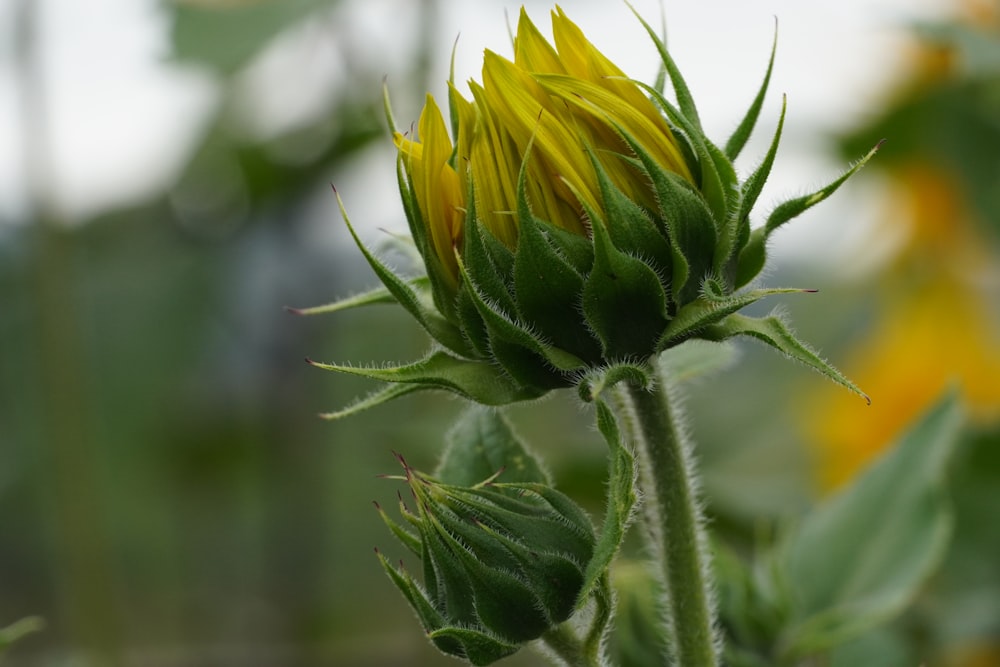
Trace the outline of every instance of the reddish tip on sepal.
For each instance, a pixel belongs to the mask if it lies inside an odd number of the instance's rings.
[[[288,306],[283,306],[283,309],[287,312],[294,315],[304,315],[304,310],[299,308]]]

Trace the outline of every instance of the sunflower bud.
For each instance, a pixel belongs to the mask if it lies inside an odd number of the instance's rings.
[[[748,318],[736,312],[768,295],[811,290],[745,288],[765,266],[767,238],[779,227],[827,197],[863,165],[871,153],[827,187],[777,206],[763,224],[752,230],[749,217],[774,161],[784,117],[783,110],[769,150],[756,170],[741,182],[732,166],[756,124],[769,81],[774,52],[758,94],[735,132],[720,149],[704,134],[691,92],[659,37],[643,20],[673,87],[676,104],[653,87],[629,79],[557,8],[552,15],[553,44],[544,38],[522,8],[511,60],[487,50],[480,82],[470,81],[471,100],[451,86],[448,98],[451,130],[435,100],[429,96],[414,132],[394,132],[401,195],[413,238],[427,274],[411,281],[397,276],[361,246],[386,288],[385,295],[403,305],[442,347],[418,363],[392,368],[322,367],[402,384],[359,404],[362,408],[418,388],[446,389],[488,406],[535,398],[553,389],[575,385],[592,370],[620,364],[643,364],[665,350],[693,338],[721,340],[735,336],[753,336],[855,391],[859,390],[791,334],[779,317]]]
[[[566,496],[541,483],[498,483],[494,477],[472,487],[448,485],[409,468],[400,456],[416,509],[412,510],[401,500],[402,516],[416,531],[407,530],[379,509],[390,530],[423,561],[424,586],[420,586],[404,569],[393,566],[379,553],[384,568],[416,612],[433,643],[444,652],[483,666],[510,654],[572,616],[584,585],[585,569],[594,552],[595,537],[588,516]]]

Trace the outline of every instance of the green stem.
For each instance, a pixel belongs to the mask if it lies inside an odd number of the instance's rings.
[[[555,656],[560,662],[568,667],[599,667],[601,664],[598,657],[592,653],[580,639],[568,622],[560,625],[545,633],[541,638],[542,643],[546,646],[551,656]]]
[[[661,377],[651,389],[628,384],[626,391],[634,419],[633,435],[643,456],[643,478],[645,515],[655,554],[659,561],[666,590],[665,609],[668,643],[671,654],[668,664],[680,667],[717,667],[718,661],[707,547],[700,507],[696,494],[698,486],[690,448],[679,422],[678,407],[672,404],[670,393]]]

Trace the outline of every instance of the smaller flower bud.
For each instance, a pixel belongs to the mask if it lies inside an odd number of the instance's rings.
[[[586,567],[594,552],[595,536],[588,516],[564,494],[540,483],[497,483],[500,473],[470,488],[446,484],[411,469],[400,456],[416,507],[415,513],[401,500],[402,515],[417,530],[415,535],[380,510],[382,517],[393,533],[423,561],[424,586],[420,586],[405,570],[391,566],[385,557],[379,554],[387,573],[413,607],[434,644],[444,652],[480,665],[491,664],[568,619],[575,611],[583,585]]]

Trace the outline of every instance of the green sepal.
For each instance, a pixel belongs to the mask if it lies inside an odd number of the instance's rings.
[[[396,521],[392,519],[378,503],[375,503],[376,510],[379,512],[381,518],[392,534],[410,551],[416,556],[421,557],[423,552],[421,540],[415,535],[407,530]]]
[[[626,3],[643,26],[656,46],[660,56],[662,64],[669,77],[676,96],[681,113],[685,116],[694,130],[703,135],[699,116],[694,99],[679,69],[673,60],[663,40],[636,10],[630,4]]]
[[[597,425],[608,446],[610,462],[606,509],[603,523],[596,541],[592,558],[588,564],[577,604],[581,607],[607,574],[611,564],[623,541],[628,527],[634,517],[637,496],[635,485],[638,472],[634,456],[622,440],[614,413],[604,400],[599,398],[595,401]]]
[[[589,238],[551,225],[546,228],[546,235],[548,240],[581,275],[588,275],[592,269],[594,260],[593,246]]]
[[[637,85],[646,90],[672,123],[680,128],[687,136],[695,153],[697,165],[696,171],[699,175],[699,189],[709,208],[718,231],[721,231],[727,220],[730,208],[729,199],[732,193],[727,192],[717,166],[717,161],[721,151],[713,146],[711,151],[708,140],[698,127],[694,126],[679,110],[657,90],[640,81],[632,80]]]
[[[297,315],[308,316],[332,313],[359,307],[371,305],[396,304],[397,300],[388,289],[383,286],[326,304],[306,308],[286,307],[287,312]],[[416,286],[416,282],[411,280],[411,285]]]
[[[466,409],[446,436],[447,445],[434,476],[444,483],[459,486],[471,486],[494,475],[502,469],[505,482],[535,482],[547,484],[552,481],[538,459],[517,435],[509,422],[499,410],[473,405]]]
[[[396,398],[425,389],[426,388],[415,384],[390,384],[354,401],[345,407],[338,410],[318,414],[320,418],[332,421],[342,419],[364,411],[390,401]]]
[[[585,564],[569,557],[565,553],[539,550],[532,544],[492,530],[484,525],[483,530],[491,534],[494,539],[505,547],[518,562],[525,582],[536,595],[551,625],[555,625],[568,619],[578,607],[577,601],[580,597],[587,598],[581,592],[581,588],[584,584],[584,570]]]
[[[841,176],[826,186],[810,194],[787,201],[779,205],[774,209],[764,225],[751,233],[748,243],[742,249],[739,256],[736,278],[736,287],[743,286],[760,272],[766,261],[766,244],[770,235],[781,226],[827,198],[860,169],[873,157],[880,147],[881,143],[873,148],[861,159],[852,166]]]
[[[766,297],[778,294],[800,293],[810,291],[796,288],[774,288],[753,290],[725,296],[704,294],[696,299],[682,306],[667,326],[656,347],[658,352],[678,344],[691,337],[697,335],[699,331],[748,306]]]
[[[730,161],[735,161],[751,135],[758,119],[769,86],[776,54],[778,31],[777,19],[775,19],[775,28],[770,56],[765,76],[756,96],[744,117],[725,144],[725,153]]]
[[[436,643],[442,641],[454,642],[461,647],[461,656],[477,667],[491,664],[518,651],[521,645],[507,643],[488,633],[468,628],[451,626],[436,630],[428,634],[429,638]]]
[[[631,199],[612,182],[603,165],[591,151],[587,150],[597,176],[609,235],[615,247],[625,253],[648,261],[654,266],[661,267],[662,279],[668,283],[675,278],[671,269],[679,254],[684,262],[682,250],[671,246],[669,234],[664,221],[655,219],[644,209]],[[620,156],[641,174],[646,176],[648,164]]]
[[[484,561],[482,553],[473,553],[450,532],[441,530],[437,534],[443,542],[443,549],[448,550],[458,563],[471,588],[471,597],[474,602],[475,616],[484,628],[495,634],[503,640],[512,643],[519,643],[536,639],[549,628],[550,624],[540,606],[538,597],[525,581],[508,570],[499,569]],[[449,591],[448,599],[449,605],[456,595]]]
[[[491,353],[489,333],[470,292],[470,285],[465,281],[461,282],[456,298],[456,312],[462,331],[476,354],[476,358],[488,359]]]
[[[740,243],[736,257],[737,263],[736,270],[739,271],[738,261],[742,254],[742,248],[751,237],[750,224],[750,214],[756,202],[771,171],[780,141],[786,114],[787,98],[783,97],[781,111],[776,129],[769,148],[763,160],[757,168],[746,180],[741,187],[742,197],[741,207],[738,215]],[[735,276],[737,288],[743,286],[757,274],[750,276],[739,274]]]
[[[376,549],[376,554],[385,572],[413,609],[426,632],[430,633],[444,626],[446,622],[441,613],[431,601],[425,591],[412,577],[406,570],[392,565],[384,555]],[[447,653],[454,655],[457,647],[439,646],[437,647]]]
[[[653,380],[653,369],[642,363],[631,364],[627,363],[617,363],[604,367],[588,371],[581,379],[577,387],[579,396],[582,401],[588,403],[596,400],[608,389],[620,382],[627,382],[644,387],[650,387]]]
[[[771,346],[792,359],[802,363],[858,395],[870,404],[871,400],[864,392],[810,348],[794,336],[780,318],[773,314],[764,318],[755,318],[732,313],[719,322],[703,329],[700,337],[710,340],[719,341],[741,335],[753,337]]]
[[[515,378],[519,375],[530,377],[541,376],[540,371],[548,371],[547,366],[560,371],[572,371],[584,367],[584,362],[572,354],[549,344],[538,335],[513,319],[511,314],[488,303],[488,296],[479,290],[479,286],[468,273],[464,262],[459,260],[459,268],[462,276],[469,288],[469,293],[477,310],[484,321],[490,337],[491,349],[498,362],[504,365],[506,355],[508,361],[519,363],[518,349],[530,354],[521,355],[525,361],[530,359],[534,365],[542,364],[542,368],[538,369],[529,367],[508,369]]]
[[[513,277],[514,257],[510,250],[500,242],[473,216],[466,220],[464,250],[461,260],[466,274],[466,284],[471,279],[476,291],[484,298],[508,313],[516,312],[513,294]]]
[[[336,195],[341,214],[348,229],[357,246],[379,279],[400,305],[410,313],[431,337],[449,349],[463,356],[471,356],[472,352],[460,330],[437,311],[427,307],[404,279],[397,275],[371,253],[361,241],[349,219],[341,197],[338,192]],[[429,278],[432,267],[428,266]],[[435,282],[431,279],[432,289]]]
[[[781,639],[782,662],[789,664],[866,633],[902,612],[938,567],[947,551],[954,521],[945,483],[949,463],[961,439],[962,411],[955,392],[949,392],[921,417],[900,440],[848,485],[805,517],[801,525],[786,538],[776,553],[776,568],[785,576],[793,597],[794,618],[785,626]]]
[[[504,405],[509,403],[536,398],[542,393],[534,389],[517,385],[495,365],[487,362],[456,358],[444,351],[437,350],[420,361],[398,366],[378,367],[358,367],[329,364],[308,360],[313,365],[320,368],[388,382],[415,385],[420,389],[449,391],[484,405]]]
[[[537,220],[528,208],[521,178],[518,185],[519,233],[514,269],[514,283],[518,313],[524,321],[532,323],[548,341],[582,359],[593,360],[599,358],[600,348],[582,321],[579,304],[585,279],[550,243],[542,229],[542,222]]]
[[[654,164],[648,164],[650,175],[657,193],[660,217],[665,225],[675,251],[681,254],[682,258],[675,256],[672,268],[671,290],[674,303],[679,306],[694,298],[704,277],[713,271],[713,262],[717,241],[716,226],[703,198],[683,179],[675,174],[656,168]]]
[[[600,340],[604,358],[613,361],[645,358],[651,354],[655,342],[668,321],[666,295],[659,277],[647,264],[616,249],[612,243],[604,222],[595,211],[588,211],[592,221],[595,256],[594,267],[586,281],[583,294],[583,311],[587,322]]]
[[[496,529],[515,535],[538,551],[566,554],[582,562],[589,560],[593,547],[593,533],[589,518],[567,497],[545,484],[537,483],[493,483],[490,488],[476,492],[451,489],[452,495],[449,500],[458,504],[448,504],[456,511],[461,507],[476,514],[479,521]],[[549,489],[548,497],[541,496],[540,489]],[[527,502],[525,498],[537,499],[545,502]],[[485,503],[489,504],[488,509],[482,509]]]

